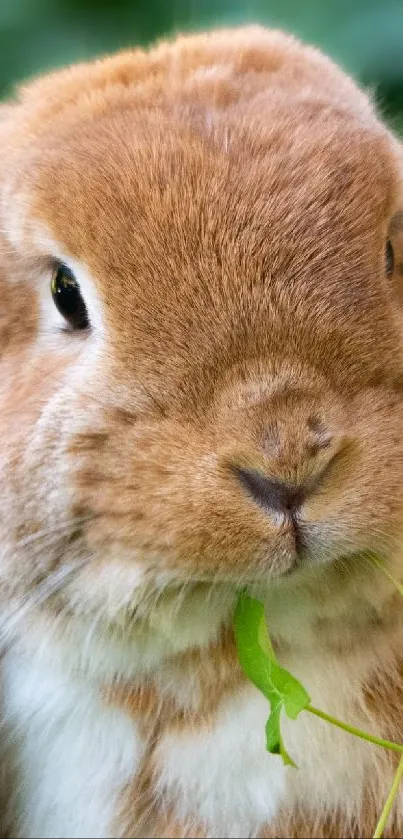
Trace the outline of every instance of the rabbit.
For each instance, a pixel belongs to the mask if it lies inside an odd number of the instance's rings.
[[[233,636],[233,615],[241,590],[262,601],[278,661],[304,684],[314,706],[380,738],[403,741],[403,606],[399,592],[370,558],[376,556],[399,582],[403,577],[403,222],[401,145],[367,93],[320,51],[283,32],[253,25],[174,37],[169,41],[49,73],[22,86],[0,113],[0,635],[2,835],[8,837],[371,837],[390,788],[399,755],[355,737],[308,712],[281,721],[284,741],[298,768],[287,766],[264,746],[269,702],[242,673]],[[403,797],[399,792],[384,836],[403,835]]]

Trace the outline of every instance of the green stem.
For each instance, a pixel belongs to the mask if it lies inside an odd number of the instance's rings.
[[[403,756],[403,745],[379,738],[353,726],[347,724],[320,710],[309,704],[305,710],[317,716],[335,726],[362,739],[375,744],[402,754]]]
[[[382,562],[372,555],[371,558],[371,562],[376,565],[395,587],[403,598],[403,588],[402,584],[397,581],[390,572],[385,567]]]
[[[403,775],[403,754],[402,754],[393,782],[390,792],[384,806],[378,822],[376,828],[373,839],[381,839],[391,810],[398,791],[398,788]]]

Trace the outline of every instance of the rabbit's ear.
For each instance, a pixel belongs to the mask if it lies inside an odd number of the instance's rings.
[[[17,129],[19,123],[21,108],[16,104],[1,103],[0,106],[0,266],[2,265],[5,246],[4,238],[6,235],[5,226],[5,215],[10,198],[7,194],[6,185],[15,169],[16,137]]]
[[[18,314],[27,310],[27,305],[24,301],[23,296],[27,296],[27,290],[14,281],[18,273],[18,262],[15,250],[7,235],[5,218],[9,203],[12,202],[13,190],[7,189],[9,180],[14,168],[16,145],[16,128],[18,124],[21,108],[16,104],[0,104],[0,361],[15,336]]]

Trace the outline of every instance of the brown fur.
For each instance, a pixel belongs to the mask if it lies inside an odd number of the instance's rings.
[[[119,574],[131,571],[135,559],[146,575],[148,594],[158,595],[157,575],[165,574],[178,586],[263,584],[294,585],[319,608],[326,598],[340,610],[316,617],[312,649],[347,661],[374,649],[374,665],[365,687],[367,712],[386,735],[402,739],[400,690],[381,691],[382,670],[397,673],[402,609],[371,568],[347,558],[377,549],[397,575],[402,575],[403,473],[403,362],[401,300],[401,149],[379,120],[366,96],[324,56],[282,34],[252,28],[180,38],[148,52],[134,51],[50,75],[26,86],[1,114],[0,404],[1,479],[4,490],[0,514],[0,590],[4,611],[34,593],[46,577],[84,554],[88,563],[75,593],[60,591],[22,620],[19,637],[38,620],[67,630],[79,615],[99,614],[115,633],[153,625],[147,597],[110,615],[98,581],[119,555]],[[177,820],[174,801],[157,806],[153,791],[162,734],[208,728],[226,697],[236,693],[242,681],[228,625],[204,648],[195,647],[167,658],[160,672],[133,682],[115,681],[100,688],[106,702],[116,704],[139,722],[148,742],[141,772],[122,794],[119,830],[129,837],[146,825],[151,834],[172,837],[208,835],[196,814],[190,827]],[[55,335],[51,351],[45,341],[38,280],[52,269],[47,234],[60,243],[69,257],[84,262],[96,285],[103,310],[106,340],[95,363],[87,363],[88,336]],[[241,489],[234,470],[238,466],[256,469],[280,480],[317,484],[304,506],[306,563],[316,557],[318,570],[298,568],[293,530],[285,520],[280,526]],[[316,837],[370,836],[381,804],[370,792],[353,824],[338,813],[285,812],[260,835],[303,837],[314,827]],[[306,643],[273,626],[273,633],[285,660]],[[43,550],[33,550],[26,537],[51,531],[56,521],[60,528]],[[397,252],[394,277],[385,277],[385,245],[389,235]],[[168,686],[181,680],[195,692],[188,704]],[[398,818],[389,835],[401,836]],[[394,768],[385,760],[386,779]],[[123,630],[115,628],[123,610]]]

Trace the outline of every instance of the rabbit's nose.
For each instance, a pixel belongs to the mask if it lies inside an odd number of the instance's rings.
[[[284,481],[269,478],[258,471],[251,469],[236,467],[235,472],[243,488],[251,495],[255,502],[265,509],[271,512],[283,514],[293,519],[293,514],[300,508],[309,492],[309,489],[303,486],[293,485]]]

